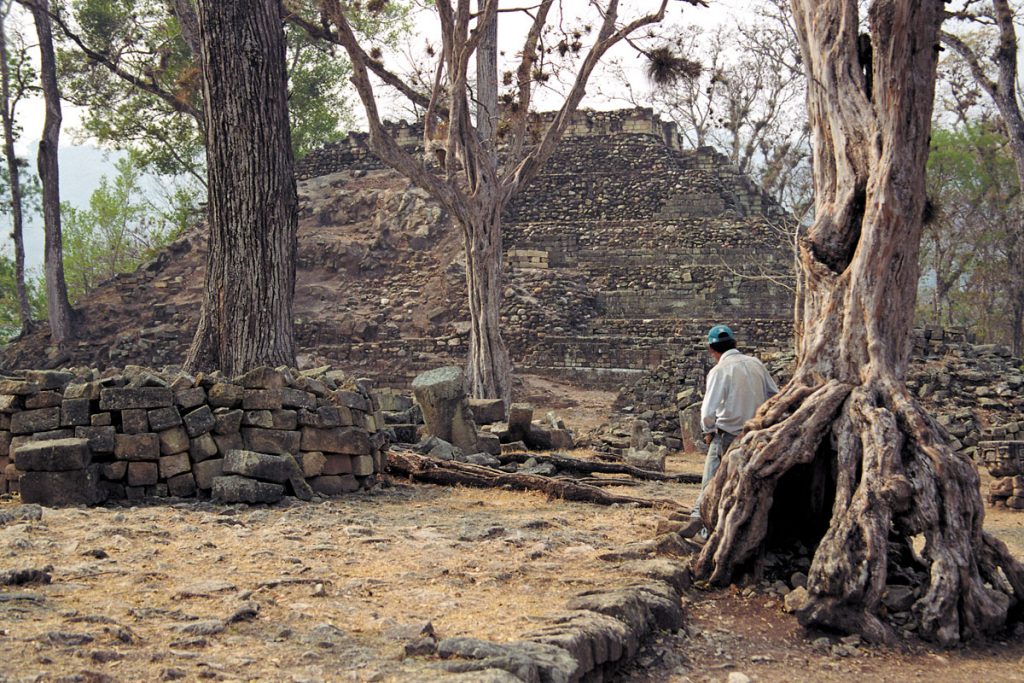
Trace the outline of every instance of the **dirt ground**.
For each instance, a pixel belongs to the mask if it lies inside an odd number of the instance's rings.
[[[653,537],[660,512],[625,506],[603,507],[545,499],[541,494],[415,486],[396,481],[371,491],[321,503],[287,503],[271,507],[221,506],[195,500],[130,507],[46,510],[40,521],[17,521],[0,527],[0,569],[46,569],[52,581],[0,588],[0,681],[430,681],[436,674],[435,661],[404,656],[404,645],[431,629],[439,638],[463,635],[502,641],[522,636],[562,610],[567,599],[584,590],[625,584],[637,576],[635,563],[615,557],[624,546]],[[741,680],[846,682],[853,676],[889,681],[1024,681],[1024,631],[947,651],[915,640],[894,649],[804,630],[782,610],[782,599],[762,585],[713,591],[692,590],[686,597],[686,628],[654,638],[616,680],[646,683]],[[985,525],[1024,558],[1024,513],[989,509]],[[648,483],[610,491],[676,500],[687,506],[696,498],[698,486]],[[552,409],[568,418],[589,410],[599,419],[597,394]],[[670,455],[670,472],[700,472],[701,454]],[[0,513],[17,505],[14,499],[0,502]]]

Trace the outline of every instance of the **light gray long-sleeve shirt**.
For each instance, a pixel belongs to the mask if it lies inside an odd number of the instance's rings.
[[[742,430],[743,424],[754,416],[758,407],[771,396],[778,392],[778,387],[760,360],[751,356],[747,356],[732,348],[723,354],[716,365],[709,371],[701,411],[702,430],[707,433],[719,429],[737,436]]]

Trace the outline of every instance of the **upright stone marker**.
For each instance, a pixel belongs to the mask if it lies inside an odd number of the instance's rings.
[[[417,401],[422,409],[427,432],[453,444],[467,453],[478,452],[476,430],[466,393],[464,372],[460,367],[448,366],[425,372],[415,378],[412,387]]]

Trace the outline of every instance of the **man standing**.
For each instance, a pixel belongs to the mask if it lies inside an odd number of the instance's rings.
[[[740,353],[736,348],[736,342],[732,330],[724,325],[715,325],[708,333],[709,352],[716,363],[707,375],[706,388],[701,409],[701,423],[704,441],[708,446],[700,493],[691,515],[699,516],[700,507],[707,486],[720,465],[721,458],[741,431],[744,423],[753,417],[758,407],[778,391],[778,387],[759,359]],[[707,530],[703,528],[699,537],[706,538]]]

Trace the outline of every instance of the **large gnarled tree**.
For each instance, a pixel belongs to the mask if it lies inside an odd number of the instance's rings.
[[[337,0],[320,0],[320,17],[307,17],[295,6],[292,19],[312,34],[343,46],[353,65],[353,80],[368,118],[370,149],[384,162],[430,193],[455,219],[463,231],[471,327],[468,378],[473,396],[510,399],[511,363],[500,330],[499,312],[502,294],[502,211],[514,195],[535,178],[556,147],[584,96],[591,73],[608,50],[642,28],[663,20],[668,0],[652,3],[650,13],[623,20],[618,0],[588,3],[599,11],[600,19],[593,42],[584,50],[582,31],[574,37],[570,34],[559,47],[545,45],[545,33],[555,22],[554,0],[541,0],[531,7],[499,8],[499,0],[478,0],[476,10],[470,0],[435,0],[434,5],[442,39],[430,94],[424,95],[387,69],[361,43],[353,29],[346,6]],[[496,126],[487,115],[497,91],[498,74],[490,40],[479,64],[491,73],[480,71],[475,94],[472,88],[471,69],[485,36],[493,34],[498,15],[506,11],[525,12],[531,20],[509,77],[508,106]],[[424,146],[430,159],[441,159],[438,165],[403,151],[380,118],[375,86],[370,77],[371,73],[424,110]],[[547,78],[545,59],[551,51],[578,53],[581,58],[561,107],[543,130],[531,130],[530,108],[536,87]],[[499,132],[503,149],[499,156],[489,138],[491,129]],[[685,0],[691,4],[704,4],[698,0]]]
[[[198,328],[185,363],[188,368],[217,367],[231,376],[260,365],[295,365],[293,309],[297,239],[297,198],[288,118],[284,39],[278,0],[199,0],[198,9],[206,137],[210,232],[204,296]]]
[[[904,381],[909,359],[925,195],[925,172],[943,8],[942,0],[872,0],[868,13],[872,59],[858,35],[858,0],[792,0],[808,82],[808,110],[813,132],[816,216],[800,247],[801,290],[797,336],[798,367],[791,382],[750,421],[710,486],[701,513],[714,530],[694,565],[697,577],[722,584],[757,566],[764,542],[788,533],[815,547],[806,589],[788,601],[802,623],[861,633],[874,640],[889,640],[893,634],[881,615],[882,600],[890,579],[899,567],[915,572],[924,583],[912,609],[921,635],[949,644],[1000,628],[1024,597],[1024,570],[1001,542],[982,530],[983,512],[977,472],[970,459],[949,449],[944,434],[908,391]]]

